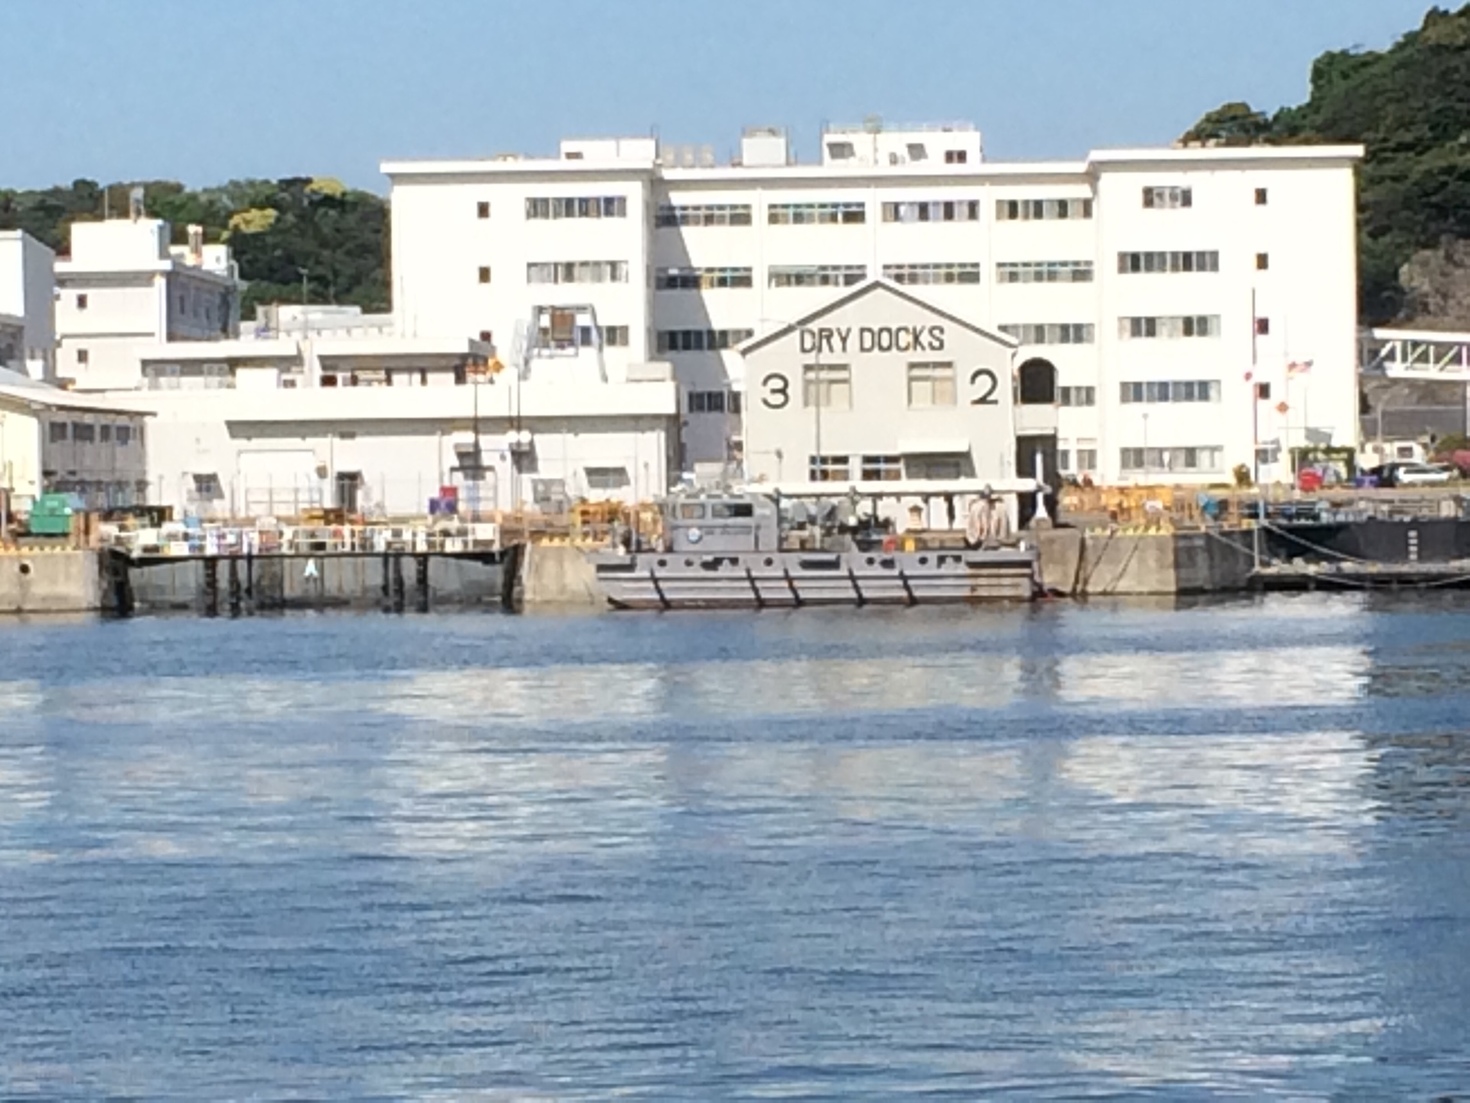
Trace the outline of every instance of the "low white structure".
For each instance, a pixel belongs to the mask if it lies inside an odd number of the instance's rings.
[[[69,256],[55,262],[57,357],[57,374],[84,390],[129,389],[140,384],[135,346],[167,342],[202,342],[233,338],[239,329],[239,284],[227,245],[204,245],[200,228],[190,226],[188,246],[171,246],[171,226],[162,220],[143,218],[137,210],[134,217],[72,224]]]
[[[335,506],[372,516],[423,515],[443,488],[454,487],[461,514],[530,508],[554,511],[576,498],[635,500],[660,494],[669,483],[678,425],[677,393],[667,365],[644,365],[625,380],[607,383],[588,362],[530,354],[506,368],[487,344],[469,339],[356,336],[299,340],[284,336],[202,343],[173,342],[136,350],[147,390],[111,393],[111,401],[157,414],[148,456],[151,499],[187,513],[210,517],[288,515],[316,506]]]
[[[1106,483],[1227,482],[1235,465],[1260,463],[1262,478],[1282,478],[1293,445],[1357,442],[1355,167],[1363,152],[1359,146],[1265,146],[1095,150],[1076,160],[1029,163],[986,162],[979,131],[965,123],[891,127],[875,123],[823,130],[821,163],[797,164],[783,131],[749,130],[727,164],[706,148],[666,146],[651,138],[563,141],[556,156],[390,162],[395,313],[405,334],[477,334],[498,341],[550,294],[582,304],[576,326],[606,348],[610,374],[653,357],[668,358],[680,383],[686,467],[737,458],[758,382],[745,375],[737,347],[753,336],[808,314],[843,289],[880,277],[914,290],[937,308],[1019,342],[1018,360],[1045,359],[1059,373],[1058,458],[1062,471]]]
[[[53,380],[55,373],[55,321],[53,283],[54,252],[24,231],[0,231],[0,368],[19,372],[37,380]]]
[[[0,486],[12,510],[24,513],[42,492],[69,493],[80,499],[90,510],[143,504],[147,495],[145,420],[149,413],[141,406],[116,402],[104,396],[76,394],[0,368]]]

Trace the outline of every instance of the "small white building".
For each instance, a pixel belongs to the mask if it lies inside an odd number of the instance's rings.
[[[12,511],[25,512],[41,493],[69,493],[80,499],[87,508],[97,510],[141,504],[147,499],[145,420],[148,412],[140,406],[115,402],[104,396],[72,393],[8,370],[0,369],[0,485]]]
[[[266,336],[217,342],[172,342],[135,350],[145,390],[110,393],[111,401],[156,414],[148,456],[151,501],[205,517],[291,515],[309,507],[336,506],[371,516],[423,515],[444,488],[454,488],[461,512],[532,509],[555,513],[577,498],[635,501],[659,495],[670,483],[678,431],[677,393],[668,364],[642,364],[611,382],[586,350],[531,347],[507,367],[495,358],[493,347],[476,339],[359,335],[333,337]]]
[[[23,231],[0,231],[0,368],[19,372],[33,379],[50,381],[55,377],[55,308],[53,288],[54,253],[51,249]]]
[[[136,217],[72,224],[69,256],[55,262],[57,357],[57,375],[88,391],[135,388],[140,384],[135,346],[169,342],[199,342],[235,338],[239,329],[239,283],[227,245],[204,245],[200,229],[191,226],[189,245],[171,246],[171,226],[163,220]]]

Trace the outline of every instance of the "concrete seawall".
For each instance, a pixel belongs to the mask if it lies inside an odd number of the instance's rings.
[[[1080,529],[1060,528],[1035,532],[1042,556],[1043,583],[1053,591],[1072,596],[1137,596],[1239,592],[1247,589],[1253,562],[1251,532],[1088,532]]]
[[[0,554],[0,613],[29,614],[97,612],[102,606],[102,591],[98,552],[61,549]]]
[[[526,545],[520,558],[521,599],[525,606],[572,606],[606,608],[607,601],[597,581],[595,570],[586,553],[581,548],[565,545]]]

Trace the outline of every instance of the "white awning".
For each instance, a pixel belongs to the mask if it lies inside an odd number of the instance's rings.
[[[899,453],[905,455],[969,455],[971,450],[970,442],[964,439],[929,438],[913,440],[900,440],[898,448]]]

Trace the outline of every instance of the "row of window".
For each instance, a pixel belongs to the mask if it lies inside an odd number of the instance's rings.
[[[625,218],[627,213],[626,198],[622,196],[588,197],[534,197],[525,199],[525,218],[532,220]],[[480,217],[489,217],[488,204],[481,204],[485,214]]]
[[[1057,390],[1058,404],[1065,407],[1092,407],[1096,405],[1096,386],[1087,386],[1059,386]]]
[[[768,269],[768,285],[773,288],[832,287],[851,286],[861,282],[867,277],[867,268],[862,265],[817,265],[813,266],[773,266]]]
[[[625,218],[627,213],[625,196],[593,196],[589,197],[533,197],[525,199],[525,216],[531,220]],[[751,204],[660,204],[654,215],[657,227],[704,226],[748,226],[752,224]],[[979,221],[980,199],[961,200],[887,201],[881,204],[883,222],[936,222]],[[997,199],[996,216],[999,221],[1085,219],[1093,218],[1093,201],[1089,198],[1065,198],[1057,199]],[[831,202],[772,204],[768,209],[769,224],[834,224],[866,222],[866,206],[861,202]],[[1151,186],[1142,188],[1142,205],[1151,209],[1192,208],[1192,188],[1176,186]],[[481,200],[476,204],[478,219],[489,219],[492,204]],[[1267,188],[1255,188],[1255,205],[1267,205]]]
[[[1174,381],[1124,382],[1120,384],[1120,400],[1123,404],[1142,403],[1171,403],[1220,402],[1221,386],[1219,380],[1186,380]]]
[[[882,220],[889,223],[978,221],[980,217],[980,200],[966,200],[904,201],[882,203]]]
[[[1219,272],[1219,251],[1150,251],[1146,252],[1119,252],[1118,257],[1118,272],[1122,274],[1159,273]]]
[[[48,443],[53,444],[65,443],[69,440],[75,443],[88,444],[100,443],[126,447],[133,441],[132,426],[125,424],[97,424],[86,422],[51,421],[48,426]]]
[[[906,369],[907,406],[911,409],[930,409],[956,406],[958,393],[956,370],[953,362],[925,362],[910,362]],[[852,406],[852,370],[850,364],[805,364],[802,369],[802,407],[844,410]]]
[[[1092,261],[1030,261],[1026,262],[1001,262],[996,264],[996,279],[998,283],[1085,283],[1093,281],[1094,267]]]
[[[656,210],[655,225],[661,227],[704,226],[752,226],[752,207],[748,204],[661,204]]]
[[[753,288],[753,269],[746,267],[715,267],[710,268],[660,268],[656,270],[654,286],[658,290],[691,290],[702,291],[714,289]]]
[[[1093,447],[1086,448],[1080,447],[1074,450],[1066,448],[1058,449],[1058,469],[1065,473],[1089,473],[1097,470],[1097,449]],[[1073,463],[1074,456],[1076,461],[1075,467]]]
[[[1119,319],[1119,339],[1147,339],[1162,338],[1166,339],[1219,337],[1221,330],[1220,317],[1216,315],[1198,316],[1170,316],[1124,317]]]
[[[1189,446],[1175,447],[1120,448],[1120,469],[1124,472],[1211,472],[1221,470],[1223,450],[1220,446]]]
[[[692,390],[687,393],[687,409],[689,413],[726,413],[738,415],[742,412],[742,394],[737,391],[713,390]]]
[[[938,480],[954,481],[964,476],[967,456],[939,456],[863,455],[856,457],[856,464],[852,455],[828,455],[808,456],[808,480],[814,482],[850,482],[855,468],[861,481]]]
[[[625,283],[628,278],[628,264],[624,261],[578,261],[574,262],[539,262],[527,263],[527,284],[576,284]],[[488,269],[482,269],[486,276],[488,282]]]
[[[916,264],[892,264],[883,266],[883,277],[902,285],[929,285],[980,284],[981,269],[979,264],[961,263],[920,263]]]
[[[656,336],[656,348],[658,352],[701,351],[718,351],[735,347],[753,336],[755,331],[748,329],[680,329],[676,330],[658,330]]]
[[[552,328],[544,326],[538,329],[538,338],[540,346],[551,348],[591,348],[597,346],[598,328],[600,328],[601,344],[605,347],[628,347],[630,331],[627,325],[605,325],[597,328],[589,324],[578,324],[564,334],[559,332],[554,333]]]
[[[1024,324],[1008,324],[999,326],[1000,331],[1026,345],[1079,344],[1092,344],[1095,340],[1095,326],[1091,323],[1028,323]]]

